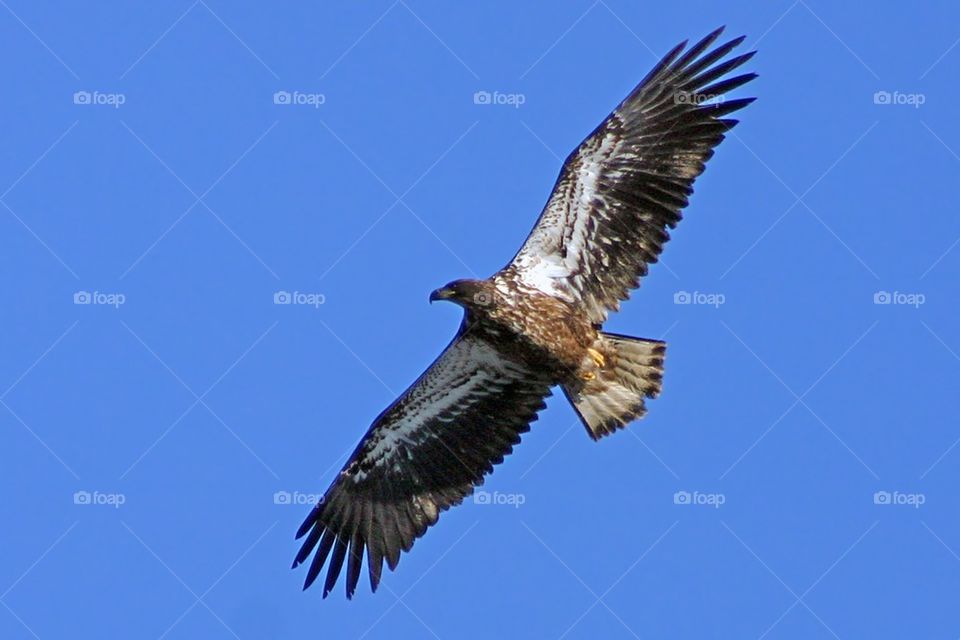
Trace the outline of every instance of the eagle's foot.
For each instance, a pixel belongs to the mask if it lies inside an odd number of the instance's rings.
[[[599,368],[604,368],[606,365],[606,361],[604,355],[599,351],[592,348],[588,348],[587,351],[595,363]]]
[[[587,382],[592,381],[596,379],[596,374],[592,371],[583,371],[578,375],[582,380]]]

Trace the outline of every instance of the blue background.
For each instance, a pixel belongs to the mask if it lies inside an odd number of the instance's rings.
[[[488,638],[494,634],[549,638],[713,637],[748,638],[955,637],[960,634],[957,387],[960,380],[960,325],[956,320],[960,228],[954,186],[960,173],[960,129],[956,117],[960,10],[954,2],[872,3],[869,10],[810,0],[766,2],[749,9],[695,1],[668,6],[605,0],[549,4],[373,2],[340,9],[293,2],[45,3],[5,0],[0,7],[3,76],[0,233],[0,481],[0,638]],[[429,290],[456,277],[489,275],[511,257],[534,222],[564,158],[672,45],[721,25],[761,51],[749,66],[762,75],[739,94],[759,96],[701,178],[685,220],[636,297],[607,325],[612,331],[669,340],[665,389],[644,421],[598,444],[591,443],[561,395],[484,487],[494,504],[467,503],[448,513],[371,597],[365,576],[355,601],[299,590],[305,571],[290,572],[294,531],[375,415],[429,364],[458,326],[458,308],[426,304]],[[478,90],[522,96],[522,106],[474,104]],[[273,304],[277,291],[316,294],[323,305]],[[681,292],[712,295],[721,305],[674,303]],[[281,90],[324,104],[274,104]],[[73,103],[82,91],[123,105]],[[81,291],[99,294],[92,304],[73,304]]]

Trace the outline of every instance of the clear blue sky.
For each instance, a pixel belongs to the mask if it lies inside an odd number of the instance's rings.
[[[960,327],[956,315],[960,228],[954,187],[960,174],[960,127],[957,123],[960,10],[954,3],[877,3],[854,9],[819,0],[778,1],[750,7],[704,2],[485,3],[371,2],[340,9],[304,3],[43,3],[0,1],[4,88],[0,158],[0,480],[0,638],[488,638],[498,635],[546,638],[953,638],[960,634],[960,542],[957,390],[960,379]],[[760,51],[750,65],[761,77],[738,94],[759,96],[709,165],[662,261],[609,329],[669,341],[665,388],[644,421],[595,445],[562,397],[555,397],[518,450],[486,482],[492,504],[467,503],[447,513],[372,596],[365,577],[354,601],[300,589],[305,571],[290,571],[296,528],[374,417],[433,360],[459,324],[458,308],[427,303],[428,291],[456,277],[489,275],[512,256],[537,216],[564,157],[676,41],[700,37],[721,23]],[[509,104],[474,104],[482,90]],[[279,291],[299,294],[293,304],[273,304]],[[696,303],[674,304],[685,291]]]

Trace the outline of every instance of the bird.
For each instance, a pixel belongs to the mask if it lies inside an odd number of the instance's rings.
[[[431,292],[429,301],[448,301],[463,307],[463,318],[455,337],[424,373],[374,421],[340,472],[298,530],[297,540],[305,537],[293,563],[294,569],[311,558],[303,588],[307,590],[327,564],[323,598],[333,590],[346,562],[346,597],[353,598],[366,556],[371,591],[375,592],[381,580],[384,561],[391,570],[448,508],[460,504],[518,444],[556,386],[563,390],[593,441],[613,433],[646,414],[646,402],[661,392],[666,345],[663,341],[631,337],[602,331],[609,313],[617,311],[661,253],[714,149],[738,121],[726,117],[753,102],[753,97],[729,99],[727,94],[757,77],[754,72],[728,77],[757,52],[730,56],[745,35],[712,47],[724,30],[722,26],[688,48],[688,40],[673,47],[564,162],[552,192],[533,229],[511,262],[488,279],[458,279]]]

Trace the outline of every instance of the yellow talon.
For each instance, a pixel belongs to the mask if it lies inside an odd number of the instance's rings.
[[[605,358],[602,353],[592,348],[588,348],[587,350],[589,354],[592,358],[598,367],[603,368],[606,363]]]
[[[596,374],[594,372],[590,371],[585,371],[580,374],[581,379],[585,380],[586,381],[591,381],[595,379],[596,378]]]

